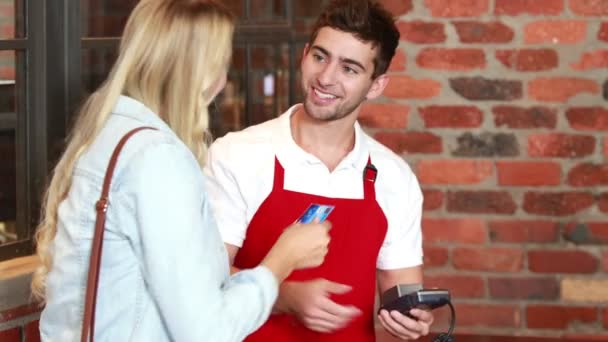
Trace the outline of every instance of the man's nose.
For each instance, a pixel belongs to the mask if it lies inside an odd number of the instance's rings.
[[[318,81],[319,81],[320,85],[326,86],[334,84],[336,79],[337,65],[334,63],[328,63],[321,69],[317,77]]]

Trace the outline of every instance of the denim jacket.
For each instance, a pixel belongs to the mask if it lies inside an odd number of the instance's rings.
[[[54,262],[47,280],[47,303],[39,321],[42,341],[78,341],[80,336],[89,259],[96,212],[94,206],[100,195],[103,178],[111,154],[121,137],[131,129],[142,126],[150,126],[159,129],[139,131],[126,144],[119,157],[110,191],[101,265],[96,314],[95,341],[239,341],[256,329],[267,319],[277,295],[277,282],[270,271],[262,266],[230,276],[228,256],[209,207],[203,174],[193,154],[160,118],[136,100],[122,95],[102,131],[77,162],[68,196],[60,204],[58,212],[58,231],[50,247]]]

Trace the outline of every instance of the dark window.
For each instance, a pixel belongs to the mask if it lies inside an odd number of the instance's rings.
[[[40,200],[51,170],[64,147],[64,142],[75,112],[82,100],[104,80],[115,60],[120,36],[128,16],[138,0],[88,0],[72,1],[0,0],[0,161],[0,260],[30,254],[33,250],[32,236],[39,218]],[[212,132],[216,137],[277,116],[300,98],[298,66],[303,47],[308,37],[308,31],[324,0],[224,0],[239,18],[235,37],[233,62],[226,87],[210,107]]]

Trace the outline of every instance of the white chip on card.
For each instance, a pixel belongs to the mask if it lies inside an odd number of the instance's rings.
[[[302,223],[308,223],[312,222],[317,218],[319,223],[323,222],[328,216],[335,207],[331,205],[324,205],[312,203],[300,217],[297,222]]]

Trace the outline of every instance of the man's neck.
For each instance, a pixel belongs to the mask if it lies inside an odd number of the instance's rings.
[[[331,173],[354,147],[355,143],[355,133],[354,124],[356,120],[356,115],[350,115],[341,119],[333,121],[320,121],[310,118],[304,111],[304,107],[300,106],[290,119],[290,126],[292,136],[297,145],[307,152],[315,156],[324,163]]]

